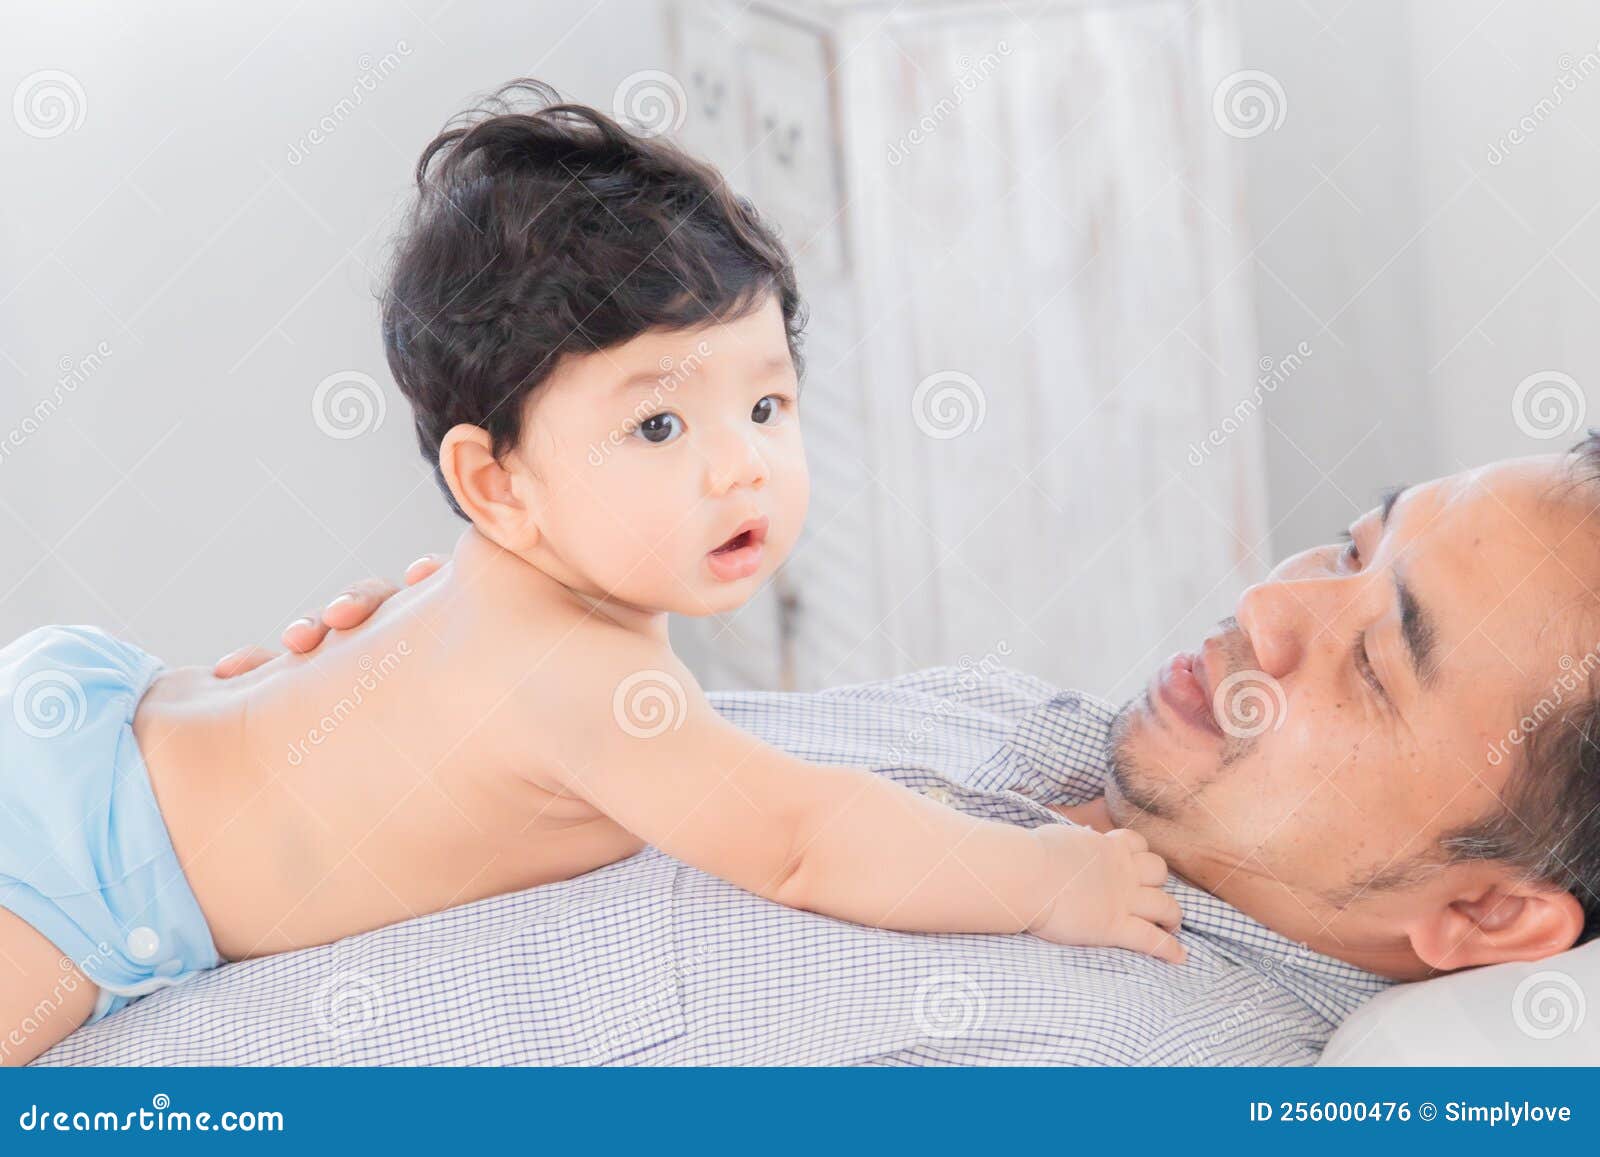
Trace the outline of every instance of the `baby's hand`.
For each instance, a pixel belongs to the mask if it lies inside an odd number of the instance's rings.
[[[1130,948],[1176,964],[1185,962],[1187,952],[1173,934],[1182,918],[1178,902],[1160,888],[1168,875],[1165,860],[1148,850],[1146,838],[1130,829],[1117,829],[1104,834],[1074,825],[1048,824],[1031,830],[1046,848],[1048,868],[1040,910],[1028,930],[1050,941],[1065,944]]]

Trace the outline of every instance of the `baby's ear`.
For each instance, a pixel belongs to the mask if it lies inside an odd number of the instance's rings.
[[[457,503],[479,531],[502,547],[515,553],[524,554],[538,542],[539,533],[535,512],[526,500],[527,488],[517,486],[514,474],[495,457],[489,433],[481,427],[459,423],[447,432],[441,442],[439,453],[440,470]]]

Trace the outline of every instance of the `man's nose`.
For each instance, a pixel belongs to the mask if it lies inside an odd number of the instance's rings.
[[[707,448],[707,485],[711,495],[722,495],[740,485],[758,489],[767,482],[768,468],[765,458],[752,435],[738,431],[725,431],[713,438]]]
[[[1320,634],[1331,629],[1350,601],[1350,593],[1336,578],[1270,578],[1247,588],[1239,597],[1235,617],[1250,643],[1259,669],[1274,679],[1283,679],[1306,661],[1312,641]]]

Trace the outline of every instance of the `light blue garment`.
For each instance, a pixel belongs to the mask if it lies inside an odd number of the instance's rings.
[[[46,1065],[373,1065],[1312,1064],[1340,1020],[1389,982],[1356,966],[1310,951],[1207,893],[1174,879],[1168,886],[1183,907],[1188,964],[1176,967],[1127,950],[1056,945],[1030,935],[921,935],[870,928],[770,903],[650,848],[581,877],[445,911],[317,948],[228,965],[68,1038],[35,1063]],[[1043,805],[1084,802],[1102,791],[1112,707],[1014,671],[951,667],[816,694],[714,693],[711,700],[728,720],[806,759],[864,766],[970,814],[1025,826],[1066,821]]]
[[[90,1024],[148,993],[173,985],[220,963],[209,929],[176,858],[132,730],[135,708],[163,665],[161,661],[92,627],[56,626],[31,631],[0,650],[0,904],[34,927],[101,990]]]

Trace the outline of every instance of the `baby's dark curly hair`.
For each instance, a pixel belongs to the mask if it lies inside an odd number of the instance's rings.
[[[563,357],[611,348],[651,330],[687,329],[746,316],[774,295],[781,308],[797,375],[802,371],[800,339],[805,320],[791,259],[775,233],[748,201],[732,192],[718,171],[662,138],[638,136],[596,109],[564,102],[546,83],[519,78],[452,122],[424,148],[416,167],[417,199],[401,234],[383,300],[383,337],[390,370],[413,408],[419,444],[452,508],[464,517],[439,472],[438,455],[444,433],[461,422],[487,430],[496,456],[518,445],[526,398],[550,376]],[[535,107],[517,110],[518,98],[529,95]]]

